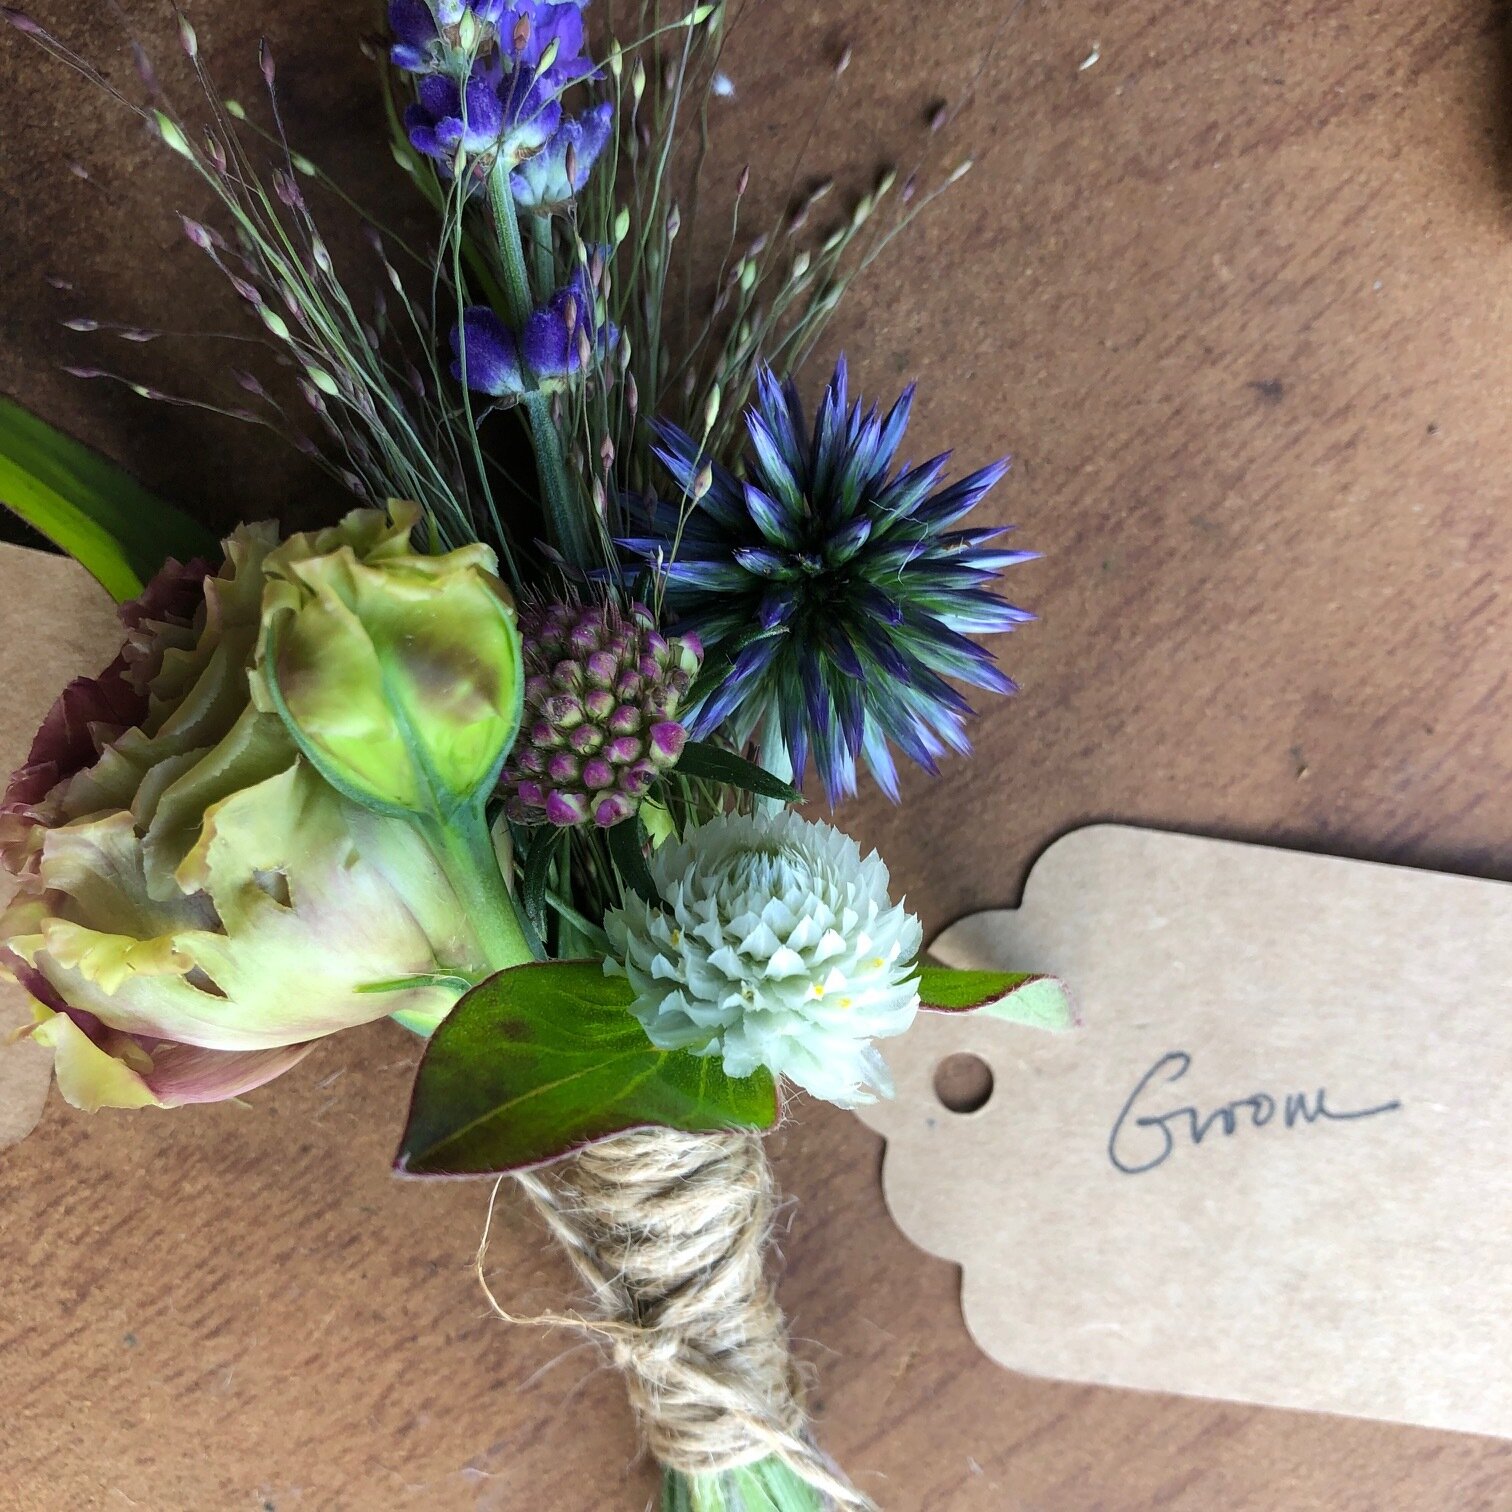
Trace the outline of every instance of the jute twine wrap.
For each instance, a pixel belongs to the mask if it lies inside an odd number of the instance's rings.
[[[595,1316],[556,1314],[520,1321],[577,1326],[605,1340],[623,1373],[649,1449],[662,1465],[690,1476],[728,1471],[773,1456],[846,1512],[875,1512],[874,1503],[854,1490],[811,1442],[785,1323],[763,1264],[773,1213],[773,1186],[761,1140],[743,1133],[698,1135],[656,1128],[619,1135],[587,1148],[570,1159],[517,1178],[591,1292]]]

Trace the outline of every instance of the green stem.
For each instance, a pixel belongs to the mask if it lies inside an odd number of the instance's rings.
[[[587,570],[594,560],[584,519],[567,471],[560,434],[552,418],[547,397],[539,391],[525,394],[523,401],[528,416],[536,453],[537,470],[553,542],[570,565]]]
[[[444,872],[478,936],[490,967],[497,971],[532,962],[535,957],[526,936],[513,899],[503,877],[480,803],[458,813],[452,821],[430,825],[432,842]]]
[[[546,396],[534,387],[533,375],[525,373],[531,389],[522,396],[530,426],[548,528],[555,545],[570,565],[586,570],[593,560],[585,521],[567,471],[560,433],[552,421]],[[523,332],[534,307],[516,208],[509,189],[508,172],[500,160],[491,170],[488,181],[489,200],[503,274],[507,321],[521,340],[521,362],[524,367]]]
[[[537,287],[544,298],[554,291],[556,276],[551,216],[537,213],[532,215],[531,228],[532,254]]]

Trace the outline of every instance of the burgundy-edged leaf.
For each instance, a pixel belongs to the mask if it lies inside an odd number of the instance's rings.
[[[726,1076],[718,1059],[656,1049],[629,1010],[634,994],[623,978],[606,977],[597,961],[531,963],[496,974],[463,996],[431,1039],[415,1081],[409,1117],[394,1166],[400,1173],[417,1176],[460,1176],[504,1173],[543,1164],[617,1132],[661,1125],[693,1133],[771,1126],[777,1118],[776,1089],[769,1072],[738,1080]]]
[[[1011,1022],[1052,1030],[1066,1030],[1079,1022],[1066,985],[1056,977],[1038,974],[956,969],[926,964],[920,968],[919,985],[921,1007],[928,1011],[952,1013],[979,1011]]]

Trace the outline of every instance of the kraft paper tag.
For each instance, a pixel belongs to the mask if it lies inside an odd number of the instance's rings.
[[[66,683],[76,676],[98,673],[118,652],[122,633],[109,597],[82,569],[68,559],[0,542],[0,762],[0,785],[25,758],[39,724]],[[51,1073],[51,1054],[27,1040],[12,1042],[13,1031],[32,1020],[26,995],[12,983],[0,981],[0,1150],[22,1138],[35,1126],[44,1105]],[[9,899],[10,881],[0,873],[0,905]]]
[[[932,953],[949,966],[1050,971],[1069,982],[1085,1027],[1054,1037],[985,1017],[921,1015],[915,1029],[887,1047],[898,1097],[862,1113],[887,1140],[883,1177],[890,1212],[913,1242],[962,1266],[964,1320],[982,1349],[1003,1366],[1034,1375],[1512,1436],[1512,885],[1124,827],[1099,825],[1064,836],[1033,867],[1021,909],[977,914],[944,931]],[[941,1102],[941,1065],[957,1054],[981,1057],[992,1087],[978,1111],[955,1112]]]

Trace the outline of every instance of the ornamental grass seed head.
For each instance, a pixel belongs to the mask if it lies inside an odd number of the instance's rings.
[[[873,1040],[905,1032],[919,1007],[914,960],[922,944],[921,925],[904,907],[889,901],[887,868],[875,852],[863,858],[856,843],[829,824],[806,821],[790,809],[772,817],[723,816],[654,851],[648,861],[661,901],[654,904],[630,893],[604,922],[614,954],[605,971],[627,977],[637,996],[632,1010],[656,1047],[721,1058],[727,1075],[744,1078],[762,1066],[821,1098],[845,1107],[891,1094],[891,1078]]]
[[[811,754],[831,803],[855,791],[857,759],[863,758],[884,790],[896,800],[897,776],[890,743],[933,773],[944,750],[969,751],[963,721],[972,709],[947,678],[1005,694],[1015,685],[968,635],[1009,631],[1034,616],[1002,600],[991,587],[1002,569],[1038,555],[995,545],[1007,527],[954,528],[1007,470],[1003,460],[937,490],[949,455],[892,472],[913,399],[911,387],[885,415],[848,402],[846,366],[841,359],[809,429],[795,388],[764,369],[746,421],[750,442],[743,479],[703,454],[691,436],[664,421],[656,425],[657,454],[684,493],[681,499],[627,502],[627,511],[644,532],[621,541],[624,549],[663,574],[674,623],[699,635],[710,656],[730,655],[731,671],[693,714],[690,730],[698,738],[728,722],[737,743],[756,737],[766,753],[783,751],[800,778]]]
[[[59,1089],[78,1107],[171,1105],[235,1097],[283,1072],[326,1034],[390,1014],[421,1031],[433,1027],[456,1000],[457,987],[422,981],[379,993],[364,988],[446,973],[482,973],[490,965],[471,919],[421,827],[354,802],[326,781],[300,751],[283,718],[254,694],[252,670],[270,599],[282,615],[295,584],[320,583],[320,563],[340,560],[349,579],[379,572],[378,587],[342,600],[343,630],[391,623],[373,596],[391,594],[400,617],[414,607],[395,565],[406,558],[412,515],[357,511],[332,530],[279,542],[271,524],[243,526],[228,539],[220,567],[168,565],[136,603],[121,607],[126,646],[104,674],[70,684],[48,716],[0,805],[0,859],[19,885],[0,921],[0,964],[34,999],[34,1038],[53,1047]],[[363,726],[370,718],[362,688],[352,687],[353,720]]]

